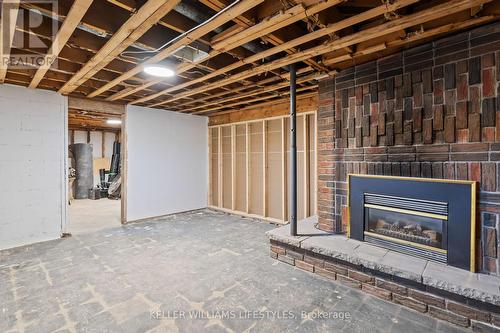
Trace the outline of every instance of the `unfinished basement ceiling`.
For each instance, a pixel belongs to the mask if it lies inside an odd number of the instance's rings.
[[[148,0],[59,0],[57,8],[39,3],[21,2],[20,8],[40,11],[44,15],[39,26],[31,28],[22,25],[23,20],[18,19],[10,54],[45,55],[52,42],[51,27],[55,25],[59,42],[53,49],[58,61],[47,69],[9,67],[7,71],[0,71],[0,82],[53,90],[66,95],[172,110],[190,114],[213,115],[251,108],[288,99],[288,65],[298,63],[298,98],[316,95],[317,80],[323,77],[335,75],[336,71],[379,58],[447,34],[497,20],[500,14],[500,2],[489,0],[393,0],[321,0]],[[173,78],[159,79],[143,73],[143,65],[157,63],[175,69],[176,74]],[[36,36],[47,43],[46,51],[30,47],[15,41],[26,40],[31,36]]]

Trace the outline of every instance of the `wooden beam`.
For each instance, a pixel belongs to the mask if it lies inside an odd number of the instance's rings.
[[[208,112],[219,109],[222,107],[228,107],[232,106],[239,105],[247,102],[243,101],[227,104],[223,104],[223,103],[245,98],[261,94],[265,94],[272,93],[276,95],[280,93],[273,93],[274,91],[279,90],[285,88],[289,86],[289,82],[282,82],[275,85],[266,86],[247,92],[248,93],[233,94],[234,96],[229,97],[192,108],[185,108],[180,112],[186,112],[196,114],[200,114]],[[320,79],[324,75],[316,73],[297,79],[298,84],[304,83]],[[209,106],[213,106],[216,105],[215,107],[209,108]],[[330,75],[333,76],[333,71]]]
[[[109,113],[113,114],[120,115],[125,113],[125,105],[123,104],[112,103],[108,102],[70,96],[68,99],[68,109],[73,109],[86,111],[93,112],[98,112]]]
[[[284,27],[316,14],[321,11],[338,4],[344,2],[344,0],[327,0],[323,1],[319,1],[315,4],[307,8],[302,4],[299,4],[279,14],[269,18],[240,32],[212,45],[215,50],[225,52],[241,44],[247,43],[261,36],[267,35]]]
[[[345,55],[327,59],[323,63],[331,66],[349,60],[355,61],[359,57],[369,54],[372,52],[378,52],[382,50],[400,47],[423,39],[435,37],[438,35],[468,28],[478,25],[484,24],[497,18],[491,14],[490,16],[484,16],[460,22],[447,24],[427,30],[420,29],[414,33],[408,33],[406,38],[394,40],[383,43],[384,47],[382,47],[382,44],[364,49],[349,55]]]
[[[131,16],[89,62],[88,62],[58,91],[63,94],[68,94],[75,90],[80,85],[85,82],[118,56],[128,47],[136,41],[171,10],[181,1],[179,0],[149,0],[135,14]]]
[[[19,9],[19,0],[12,0],[8,1],[2,1],[1,5],[2,13],[0,20],[0,84],[5,82],[8,66],[8,61],[13,42],[14,34],[15,32]]]
[[[57,33],[51,46],[44,58],[43,65],[38,68],[28,88],[36,88],[60,53],[88,10],[93,1],[94,0],[75,0],[61,27]]]
[[[397,19],[329,42],[319,46],[313,47],[268,63],[239,73],[206,85],[181,93],[162,102],[151,105],[155,107],[167,104],[177,100],[214,89],[276,69],[285,66],[343,48],[386,35],[445,16],[465,10],[474,6],[490,2],[493,0],[450,0],[450,1],[440,4],[408,16]]]
[[[192,31],[168,46],[158,53],[141,64],[126,72],[115,79],[109,82],[89,95],[89,97],[95,97],[126,80],[140,73],[146,65],[155,64],[171,55],[181,48],[211,31],[224,24],[264,1],[265,0],[243,0],[208,23]]]
[[[197,115],[199,114],[216,111],[219,110],[233,107],[237,106],[251,103],[264,100],[271,99],[278,97],[281,97],[289,95],[289,91],[284,91],[286,92],[277,93],[269,95],[262,96],[237,102],[223,105],[207,110],[200,111],[192,113]],[[297,92],[301,92],[309,90],[317,90],[318,86],[317,84],[313,85],[307,86],[300,88],[297,89]]]
[[[242,92],[255,87],[265,87],[266,85],[278,82],[280,79],[289,80],[290,75],[288,71],[287,73],[282,74],[279,78],[274,76],[258,82],[254,83],[250,85],[245,85],[241,87],[218,93],[214,94],[208,94],[204,97],[199,98],[181,102],[181,103],[175,105],[175,109],[179,108],[183,109],[182,107],[193,104],[198,103],[204,103],[205,101],[214,99],[228,95],[234,96],[242,93]],[[297,75],[300,75],[312,72],[314,70],[310,67],[305,67],[297,70]]]
[[[161,96],[170,93],[189,87],[197,83],[203,82],[227,73],[243,66],[263,59],[279,53],[286,50],[295,48],[300,45],[334,33],[338,31],[359,23],[412,4],[420,0],[401,0],[389,5],[385,4],[358,15],[352,17],[333,24],[326,28],[305,35],[279,45],[231,64],[202,77],[182,83],[166,89],[154,94],[135,100],[133,104],[143,103]],[[122,93],[121,97],[127,96]]]
[[[245,110],[232,110],[231,112],[219,113],[209,117],[209,126],[220,126],[233,123],[242,123],[261,120],[264,118],[277,118],[287,116],[289,111],[289,98],[285,98],[279,101],[275,101],[270,105],[266,104],[262,105],[255,105]],[[297,113],[300,114],[307,112],[315,112],[317,108],[317,93],[313,93],[308,96],[297,95]]]
[[[219,41],[218,48],[214,46],[214,50],[207,56],[194,63],[189,64],[183,63],[176,69],[176,73],[181,73],[192,68],[197,64],[208,61],[211,58],[221,53],[229,51],[251,40],[266,36],[271,32],[278,30],[284,26],[289,25],[344,1],[345,0],[325,0],[306,8],[302,5],[295,6],[285,12],[263,21],[256,25],[248,23],[243,24],[249,29],[242,29],[241,33],[234,33],[243,26],[234,26],[228,29],[229,32],[224,32],[220,34],[224,35],[229,34],[226,39]],[[155,79],[131,90],[118,93],[108,98],[108,100],[116,100],[138,92],[162,81],[161,79]],[[140,99],[134,103],[142,103],[168,93],[168,89]],[[231,68],[228,65],[224,73],[241,66],[244,64],[235,63],[236,67]],[[222,73],[216,73],[202,79],[206,80]],[[251,60],[246,59],[245,63],[252,63],[260,59]],[[175,90],[182,89],[182,85],[175,85]],[[192,80],[185,83],[189,85],[196,83]],[[285,42],[281,40],[277,43],[272,44],[279,45]],[[222,39],[219,35],[216,39]]]

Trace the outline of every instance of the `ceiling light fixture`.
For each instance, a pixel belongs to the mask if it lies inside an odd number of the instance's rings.
[[[112,125],[120,125],[122,123],[120,119],[108,119],[107,122],[107,124]]]
[[[175,75],[174,71],[168,68],[162,66],[154,65],[152,66],[147,66],[144,68],[144,72],[150,75],[158,77],[171,77]]]

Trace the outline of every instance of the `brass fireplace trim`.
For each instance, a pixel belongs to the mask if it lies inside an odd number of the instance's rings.
[[[418,248],[425,250],[437,252],[444,254],[447,254],[447,250],[435,247],[422,244],[414,242],[382,235],[375,233],[367,231],[364,231],[364,234],[372,237],[381,239],[401,244],[405,245],[409,245]]]
[[[368,208],[372,208],[380,210],[388,211],[392,212],[403,213],[411,215],[426,217],[438,219],[443,220],[448,220],[448,218],[446,215],[442,215],[430,213],[420,212],[418,211],[405,209],[395,208],[380,205],[370,204],[364,204],[364,207]]]
[[[347,224],[346,228],[347,236],[350,239],[350,180],[351,176],[366,178],[378,178],[382,179],[405,180],[411,181],[432,182],[448,183],[470,185],[471,187],[471,235],[470,258],[470,272],[477,272],[476,257],[476,199],[477,183],[476,181],[460,180],[436,179],[411,177],[389,176],[375,175],[355,174],[349,173],[347,176]]]

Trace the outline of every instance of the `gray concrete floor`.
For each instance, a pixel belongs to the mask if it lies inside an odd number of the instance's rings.
[[[0,252],[0,332],[254,332],[463,332],[445,323],[275,261],[269,257],[268,241],[264,233],[274,227],[262,222],[205,210],[80,235]],[[326,319],[311,319],[318,314],[332,318]],[[209,314],[203,318],[193,319],[201,313]]]
[[[87,233],[120,226],[121,222],[121,200],[112,200],[105,198],[98,200],[93,200],[85,199],[73,200],[69,206],[68,212],[69,222],[69,232],[72,234],[78,234]]]

